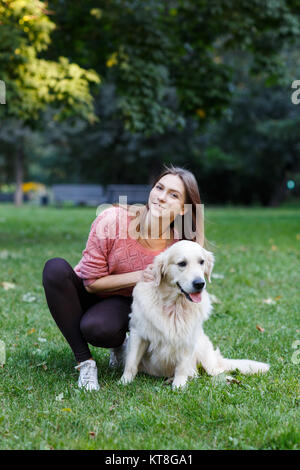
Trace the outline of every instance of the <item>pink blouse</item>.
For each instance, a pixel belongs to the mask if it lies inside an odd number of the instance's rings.
[[[124,208],[114,206],[105,210],[96,218],[92,224],[86,247],[82,253],[82,257],[80,261],[74,268],[75,273],[82,279],[85,286],[90,285],[98,279],[107,275],[127,273],[145,269],[149,264],[153,263],[154,257],[165,250],[160,250],[152,251],[142,246],[139,242],[128,235],[128,225],[132,219]],[[102,297],[108,297],[112,295],[132,296],[133,286],[116,291],[98,294]],[[179,240],[175,238],[173,244]]]

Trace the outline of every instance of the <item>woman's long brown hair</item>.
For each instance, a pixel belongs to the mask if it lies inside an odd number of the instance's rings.
[[[183,182],[185,190],[185,207],[187,210],[184,215],[178,215],[175,220],[171,223],[170,228],[173,229],[179,227],[179,231],[180,239],[196,241],[202,246],[204,245],[204,235],[203,206],[201,202],[198,184],[194,175],[190,171],[180,167],[168,166],[165,165],[163,170],[155,179],[152,185],[151,191],[153,188],[161,178],[169,174],[178,176]],[[140,213],[140,223],[143,224],[149,207],[147,202],[146,206],[146,210]],[[139,233],[141,225],[139,223],[136,229]]]

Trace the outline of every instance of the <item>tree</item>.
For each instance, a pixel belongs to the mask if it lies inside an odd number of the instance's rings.
[[[236,53],[246,53],[252,57],[250,73],[264,75],[266,80],[275,80],[283,69],[277,58],[282,46],[300,35],[300,8],[298,0],[252,0],[250,5],[249,0],[170,0],[163,2],[159,0],[90,0],[75,3],[70,0],[50,0],[57,26],[51,46],[48,50],[49,57],[55,56],[58,50],[68,50],[68,57],[85,67],[91,67],[97,71],[104,81],[115,84],[118,100],[116,115],[121,115],[126,128],[132,132],[150,135],[162,133],[175,126],[183,128],[187,118],[193,117],[203,124],[209,120],[219,118],[230,103],[232,96],[231,84],[234,70],[232,66],[224,60],[224,55],[230,51]]]
[[[236,91],[235,97],[228,115],[208,128],[204,144],[205,150],[198,157],[198,165],[201,175],[201,182],[205,188],[210,187],[210,202],[218,202],[223,201],[248,204],[258,202],[264,205],[273,206],[279,205],[284,199],[288,191],[287,182],[295,173],[300,171],[300,150],[299,128],[300,120],[298,111],[291,101],[286,88],[275,86],[267,88],[262,88],[259,82],[248,82],[247,86]]]
[[[21,187],[24,169],[24,139],[30,130],[37,127],[40,113],[49,106],[57,108],[56,119],[63,119],[78,114],[91,121],[95,119],[93,111],[93,99],[89,90],[89,84],[101,82],[98,76],[93,70],[85,70],[64,57],[59,57],[58,61],[39,58],[41,52],[47,50],[51,40],[50,35],[56,25],[48,18],[49,12],[46,8],[45,2],[37,0],[0,0],[0,76],[6,86],[6,104],[0,107],[0,115],[2,131],[2,138],[14,152],[17,189],[15,199],[16,204],[21,204],[22,198],[22,191]],[[8,129],[13,136],[3,132],[3,125]],[[17,138],[17,144],[11,145],[13,137]]]

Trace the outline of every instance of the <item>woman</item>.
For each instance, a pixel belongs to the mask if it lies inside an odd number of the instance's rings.
[[[194,175],[185,169],[174,167],[166,167],[156,180],[150,192],[147,205],[135,215],[130,208],[122,206],[113,206],[105,210],[94,220],[82,258],[73,270],[67,261],[61,258],[54,258],[47,261],[43,273],[43,284],[49,309],[56,323],[69,344],[78,363],[76,367],[79,371],[78,387],[88,390],[99,390],[96,364],[91,355],[88,344],[99,347],[112,348],[110,366],[114,363],[116,356],[126,337],[128,326],[133,287],[140,281],[147,282],[153,280],[152,270],[154,257],[180,239],[191,239],[203,245],[204,239],[202,219],[197,218],[197,211],[201,206],[198,186]]]

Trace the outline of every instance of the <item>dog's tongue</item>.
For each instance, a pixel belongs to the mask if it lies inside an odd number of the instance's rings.
[[[190,293],[189,295],[191,298],[193,302],[197,303],[201,302],[201,298],[202,294],[201,292],[199,293],[193,293],[195,294]]]

